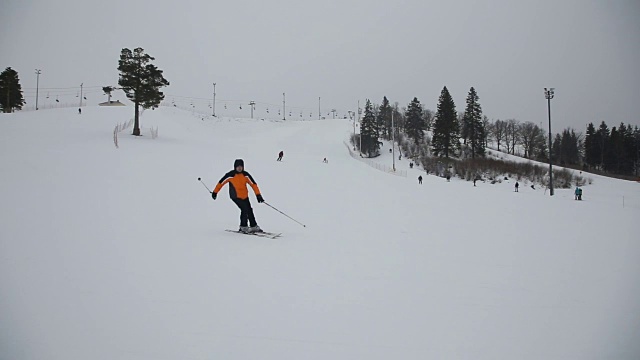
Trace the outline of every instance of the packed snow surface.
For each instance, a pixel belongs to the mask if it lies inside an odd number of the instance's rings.
[[[408,177],[393,176],[352,158],[344,143],[354,126],[348,119],[295,122],[203,117],[172,108],[145,111],[141,119],[143,137],[130,136],[131,129],[119,133],[119,149],[113,144],[113,128],[133,117],[133,108],[85,108],[80,116],[72,108],[0,115],[0,359],[96,360],[189,359],[640,359],[640,184],[594,176],[592,184],[584,187],[583,202],[573,200],[573,189],[557,190],[555,196],[523,185],[515,194],[512,179],[495,185],[442,179],[408,167],[406,158],[395,163]],[[215,202],[197,177],[211,189],[237,158],[242,158],[268,203],[307,226],[301,226],[251,197],[260,227],[284,235],[274,240],[226,232],[239,226],[239,211],[224,188]],[[386,143],[379,161],[391,162]],[[158,138],[152,139],[149,128],[158,128]],[[279,150],[284,150],[283,162],[275,162]]]

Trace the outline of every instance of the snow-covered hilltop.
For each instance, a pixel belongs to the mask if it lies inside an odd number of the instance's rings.
[[[133,137],[126,130],[118,134],[118,150],[114,145],[114,128],[134,116],[131,107],[86,107],[79,116],[75,108],[0,114],[0,359],[596,359],[640,359],[640,239],[637,222],[640,217],[640,184],[596,176],[592,185],[584,186],[584,201],[573,201],[573,190],[557,189],[554,197],[523,185],[516,194],[511,180],[492,185],[429,176],[403,159],[395,163],[407,176],[393,176],[351,157],[344,143],[353,127],[349,119],[295,122],[203,118],[172,107],[143,112],[141,122],[143,137]],[[210,189],[233,164],[240,157],[260,187],[266,201],[308,226],[301,226],[250,197],[261,227],[268,231],[284,232],[283,237],[273,240],[224,232],[238,226],[239,211],[223,190],[215,202],[196,178],[201,177]],[[385,147],[378,162],[392,161]],[[283,162],[275,162],[280,150],[284,150]]]

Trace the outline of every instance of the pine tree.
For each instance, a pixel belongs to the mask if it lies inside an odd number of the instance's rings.
[[[132,52],[129,48],[124,48],[121,52],[118,69],[120,72],[120,77],[118,83],[122,88],[130,100],[134,102],[135,106],[135,115],[133,135],[140,136],[139,117],[139,107],[141,106],[145,109],[152,108],[156,108],[164,98],[164,94],[159,89],[170,84],[162,75],[163,71],[158,69],[157,67],[149,62],[156,59],[145,53],[142,48],[137,48]]]
[[[553,161],[553,163],[563,165],[562,142],[562,138],[560,134],[556,134],[553,141],[551,154]]]
[[[590,167],[595,167],[598,163],[600,158],[598,152],[599,147],[597,143],[597,137],[595,128],[593,123],[589,123],[587,127],[586,135],[584,143],[585,153],[585,163]]]
[[[460,137],[463,142],[463,145],[466,145],[468,140],[471,126],[471,119],[466,116],[466,110],[465,113],[463,113],[459,114],[458,119],[458,120],[460,124],[461,131],[460,132]],[[467,97],[467,101],[469,100]]]
[[[635,159],[634,166],[635,176],[638,176],[640,173],[640,129],[636,125],[633,132],[633,136],[635,144]]]
[[[466,102],[466,108],[463,117],[463,128],[470,143],[472,159],[477,155],[480,156],[484,156],[485,151],[484,140],[485,132],[482,115],[482,110],[480,105],[478,102],[479,98],[474,88],[471,86]]]
[[[4,113],[10,113],[15,109],[20,110],[25,103],[18,75],[18,73],[10,67],[7,67],[0,75],[0,107]]]
[[[629,125],[628,127],[622,122],[618,128],[614,127],[611,131],[610,141],[611,155],[611,170],[618,174],[630,175],[633,174],[633,165],[636,155],[634,154],[635,148],[633,133],[633,129]]]
[[[634,172],[634,168],[635,160],[637,156],[636,151],[636,145],[635,140],[634,131],[630,124],[626,126],[623,137],[623,142],[624,162],[622,166],[624,174],[628,175],[632,175]],[[621,123],[621,128],[623,125]]]
[[[379,132],[381,137],[387,140],[391,140],[392,122],[391,116],[392,112],[392,109],[387,98],[385,96],[382,103],[379,108],[378,118],[377,120]]]
[[[535,141],[534,150],[535,156],[538,161],[548,162],[549,158],[548,155],[547,142],[547,138],[546,134],[541,130]]]
[[[598,129],[596,139],[596,143],[598,146],[600,168],[602,170],[606,170],[605,164],[609,145],[609,141],[610,133],[608,127],[604,121],[602,121]]]
[[[108,103],[111,103],[111,94],[115,89],[114,87],[110,86],[106,86],[102,88],[103,92],[108,96]]]
[[[361,124],[361,139],[362,145],[361,152],[370,157],[379,155],[379,138],[376,120],[373,110],[371,102],[367,99],[364,111],[364,115]]]
[[[413,140],[416,145],[419,144],[424,137],[424,131],[426,128],[423,117],[423,112],[422,107],[420,103],[415,96],[409,105],[405,113],[405,119],[404,129],[409,138]]]
[[[618,172],[618,154],[617,150],[620,139],[620,135],[618,130],[615,126],[611,128],[610,134],[608,140],[608,144],[605,146],[604,165],[605,170],[611,172]]]
[[[455,108],[455,104],[448,90],[445,86],[441,92],[438,105],[433,128],[432,148],[435,155],[448,157],[455,154],[456,150],[460,149],[459,137],[460,129]]]
[[[465,123],[464,112],[458,112],[457,119],[460,126],[460,138],[463,142],[463,145],[466,145],[467,143],[469,128],[469,126]]]
[[[580,149],[582,148],[581,136],[577,135],[574,130],[570,128],[567,128],[562,131],[562,133],[557,135],[556,139],[559,139],[559,155],[557,159],[560,164],[567,165],[574,165],[579,164],[580,160],[582,156]],[[554,152],[556,149],[556,144],[554,141]]]

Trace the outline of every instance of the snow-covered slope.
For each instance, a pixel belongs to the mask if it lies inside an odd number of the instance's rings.
[[[229,119],[204,119],[171,107],[143,113],[143,137],[134,138],[125,131],[119,135],[119,150],[113,144],[113,127],[130,119],[132,108],[85,108],[80,116],[70,108],[0,116],[0,359],[510,359],[636,359],[640,357],[640,240],[637,223],[640,213],[640,184],[597,177],[585,190],[585,201],[575,202],[570,190],[558,190],[554,198],[526,188],[515,194],[511,184],[477,184],[426,176],[423,185],[417,185],[417,169],[406,178],[386,174],[350,157],[343,143],[353,125],[347,120],[276,122]],[[196,178],[202,177],[210,188],[232,166],[234,158],[243,158],[269,203],[307,225],[306,229],[252,198],[259,224],[266,230],[285,233],[282,238],[272,240],[224,232],[237,226],[239,212],[224,190],[215,202]],[[148,128],[158,127],[159,137],[152,140]],[[275,162],[279,150],[285,150],[284,162]]]

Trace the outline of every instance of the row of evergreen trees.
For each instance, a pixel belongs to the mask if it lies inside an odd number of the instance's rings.
[[[617,127],[609,128],[603,120],[598,129],[591,122],[586,127],[586,137],[570,128],[565,129],[559,134],[555,135],[552,146],[552,158],[554,163],[564,166],[581,167],[586,170],[603,172],[621,175],[636,176],[640,175],[640,129],[636,126],[626,125],[622,123]]]
[[[395,123],[396,139],[400,132],[409,139],[416,148],[427,146],[432,156],[441,157],[483,157],[491,139],[498,149],[513,154],[521,154],[528,158],[548,163],[550,154],[554,163],[564,166],[581,166],[588,170],[595,170],[624,175],[637,175],[640,171],[640,132],[638,128],[623,124],[610,130],[604,120],[597,131],[591,122],[587,127],[586,137],[569,127],[554,136],[550,152],[548,148],[548,133],[542,128],[532,122],[521,123],[514,119],[498,120],[492,123],[483,115],[476,90],[472,87],[469,91],[464,112],[457,114],[455,104],[447,88],[441,90],[436,113],[424,108],[417,98],[413,99],[403,112],[396,102],[393,106],[385,96],[380,106],[376,107],[367,100],[362,121],[362,153],[369,157],[379,155],[380,138],[388,140],[392,138],[392,116]],[[425,136],[428,129],[432,131],[431,138]],[[516,149],[522,149],[524,153],[516,152]]]
[[[470,157],[484,156],[487,142],[486,122],[483,116],[478,94],[472,86],[467,97],[465,111],[459,120],[453,99],[445,85],[441,92],[436,113],[424,108],[416,97],[410,102],[404,112],[400,112],[397,102],[393,108],[385,96],[381,105],[376,108],[367,99],[361,124],[361,152],[369,157],[379,155],[380,138],[390,140],[392,136],[392,121],[397,132],[401,131],[417,146],[425,143],[425,131],[432,130],[432,136],[429,141],[434,155],[448,158],[458,156],[461,149],[460,138],[467,148]]]
[[[612,127],[610,131],[606,123],[602,121],[597,131],[592,123],[588,123],[584,143],[584,163],[587,168],[624,175],[633,175],[638,176],[640,173],[640,129],[636,126],[626,125],[622,123],[617,127]]]

